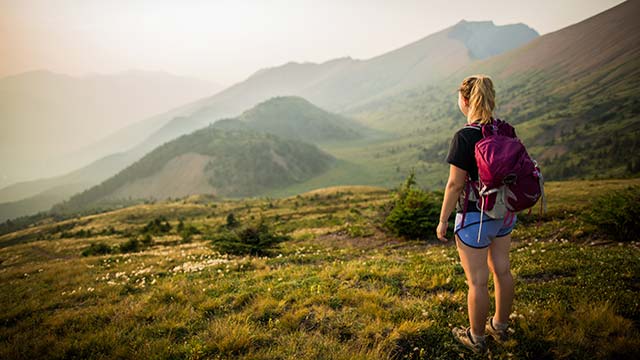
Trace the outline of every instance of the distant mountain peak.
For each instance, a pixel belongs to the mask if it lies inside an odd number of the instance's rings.
[[[344,63],[360,61],[360,60],[352,58],[351,56],[342,56],[344,57],[340,57],[328,60],[321,63],[319,64],[322,65],[331,64]]]
[[[485,59],[502,53],[509,49],[513,48],[539,37],[538,33],[528,26],[522,23],[502,25],[496,25],[492,20],[482,21],[468,21],[463,19],[449,29],[448,37],[462,41],[469,51],[470,57],[474,59]]]
[[[270,98],[257,104],[255,107],[258,107],[270,104],[279,103],[302,103],[316,107],[308,101],[308,100],[302,97],[294,95],[279,95]]]
[[[453,26],[454,28],[460,26],[496,26],[493,20],[479,21],[470,21],[463,19],[457,23]]]
[[[353,120],[320,108],[301,96],[275,96],[258,104],[242,113],[237,119],[255,130],[274,134],[286,138],[291,138],[313,143],[320,143],[330,141],[346,141],[362,137],[367,129]],[[219,125],[221,127],[241,127],[245,125],[227,122]]]
[[[277,117],[281,115],[280,111],[285,110],[287,114],[292,114],[311,111],[320,111],[324,114],[329,114],[329,113],[313,104],[303,97],[292,95],[279,95],[260,102],[251,108],[244,111],[240,116],[240,118],[250,118],[254,114],[258,113],[263,115],[266,113],[272,113],[273,116]]]

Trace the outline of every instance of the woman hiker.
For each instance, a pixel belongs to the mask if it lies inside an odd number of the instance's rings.
[[[450,172],[445,190],[437,233],[437,237],[444,242],[448,241],[446,234],[450,215],[455,207],[456,211],[454,231],[457,249],[469,288],[467,300],[470,326],[462,328],[457,327],[452,330],[454,337],[466,347],[476,352],[484,352],[486,348],[486,335],[490,335],[499,342],[506,340],[508,320],[514,296],[513,279],[510,270],[509,253],[511,238],[510,234],[515,224],[515,219],[506,227],[500,219],[492,219],[483,214],[482,223],[473,193],[466,206],[464,228],[459,228],[465,209],[465,182],[468,173],[472,181],[478,181],[478,169],[474,154],[474,146],[482,137],[482,132],[470,126],[465,126],[456,132],[452,139],[447,159],[450,166]],[[495,104],[495,92],[492,81],[488,76],[474,75],[464,79],[458,91],[458,106],[466,118],[467,125],[492,123]],[[488,280],[489,269],[494,276],[496,307],[495,314],[487,319],[489,308]],[[478,231],[481,224],[482,230]]]

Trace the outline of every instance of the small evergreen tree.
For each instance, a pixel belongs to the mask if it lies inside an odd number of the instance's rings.
[[[97,243],[93,243],[82,251],[82,256],[86,256],[99,255],[108,254],[112,252],[112,248],[110,246],[103,242],[99,242]]]
[[[239,225],[239,221],[238,221],[233,213],[229,213],[226,218],[226,227],[229,228],[234,228],[238,226]]]
[[[224,226],[219,227],[215,233],[207,235],[212,242],[212,244],[219,252],[239,255],[246,254],[262,256],[263,255],[269,255],[269,250],[282,241],[290,240],[290,236],[274,232],[268,225],[262,217],[257,223],[245,224],[235,223],[234,227]]]
[[[171,226],[167,220],[163,215],[154,219],[145,225],[145,226],[141,231],[141,233],[148,233],[152,235],[158,235],[165,234],[171,231]]]
[[[140,240],[139,242],[137,238],[132,238],[119,245],[119,249],[121,253],[136,252],[140,250]]]
[[[433,238],[439,221],[439,214],[442,201],[442,194],[439,192],[427,192],[416,187],[415,173],[414,169],[412,169],[397,193],[395,201],[382,226],[395,235],[413,239],[424,239]]]
[[[141,242],[145,247],[151,246],[153,243],[153,239],[151,235],[149,234],[145,234],[142,239]]]

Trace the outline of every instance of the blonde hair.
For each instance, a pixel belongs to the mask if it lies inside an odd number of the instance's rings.
[[[483,124],[491,123],[493,111],[495,107],[495,92],[493,83],[490,77],[483,75],[473,75],[464,79],[459,89],[463,97],[469,101],[468,120],[476,120],[478,116],[481,118],[480,123]],[[475,117],[476,119],[471,119],[471,117]]]

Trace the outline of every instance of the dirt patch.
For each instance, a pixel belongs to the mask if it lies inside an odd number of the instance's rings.
[[[169,197],[180,198],[195,194],[215,194],[217,191],[209,183],[204,170],[209,161],[215,161],[216,158],[196,153],[186,153],[172,159],[160,170],[151,176],[137,179],[124,185],[114,192],[109,198],[125,198],[129,197],[154,198],[164,199]]]

